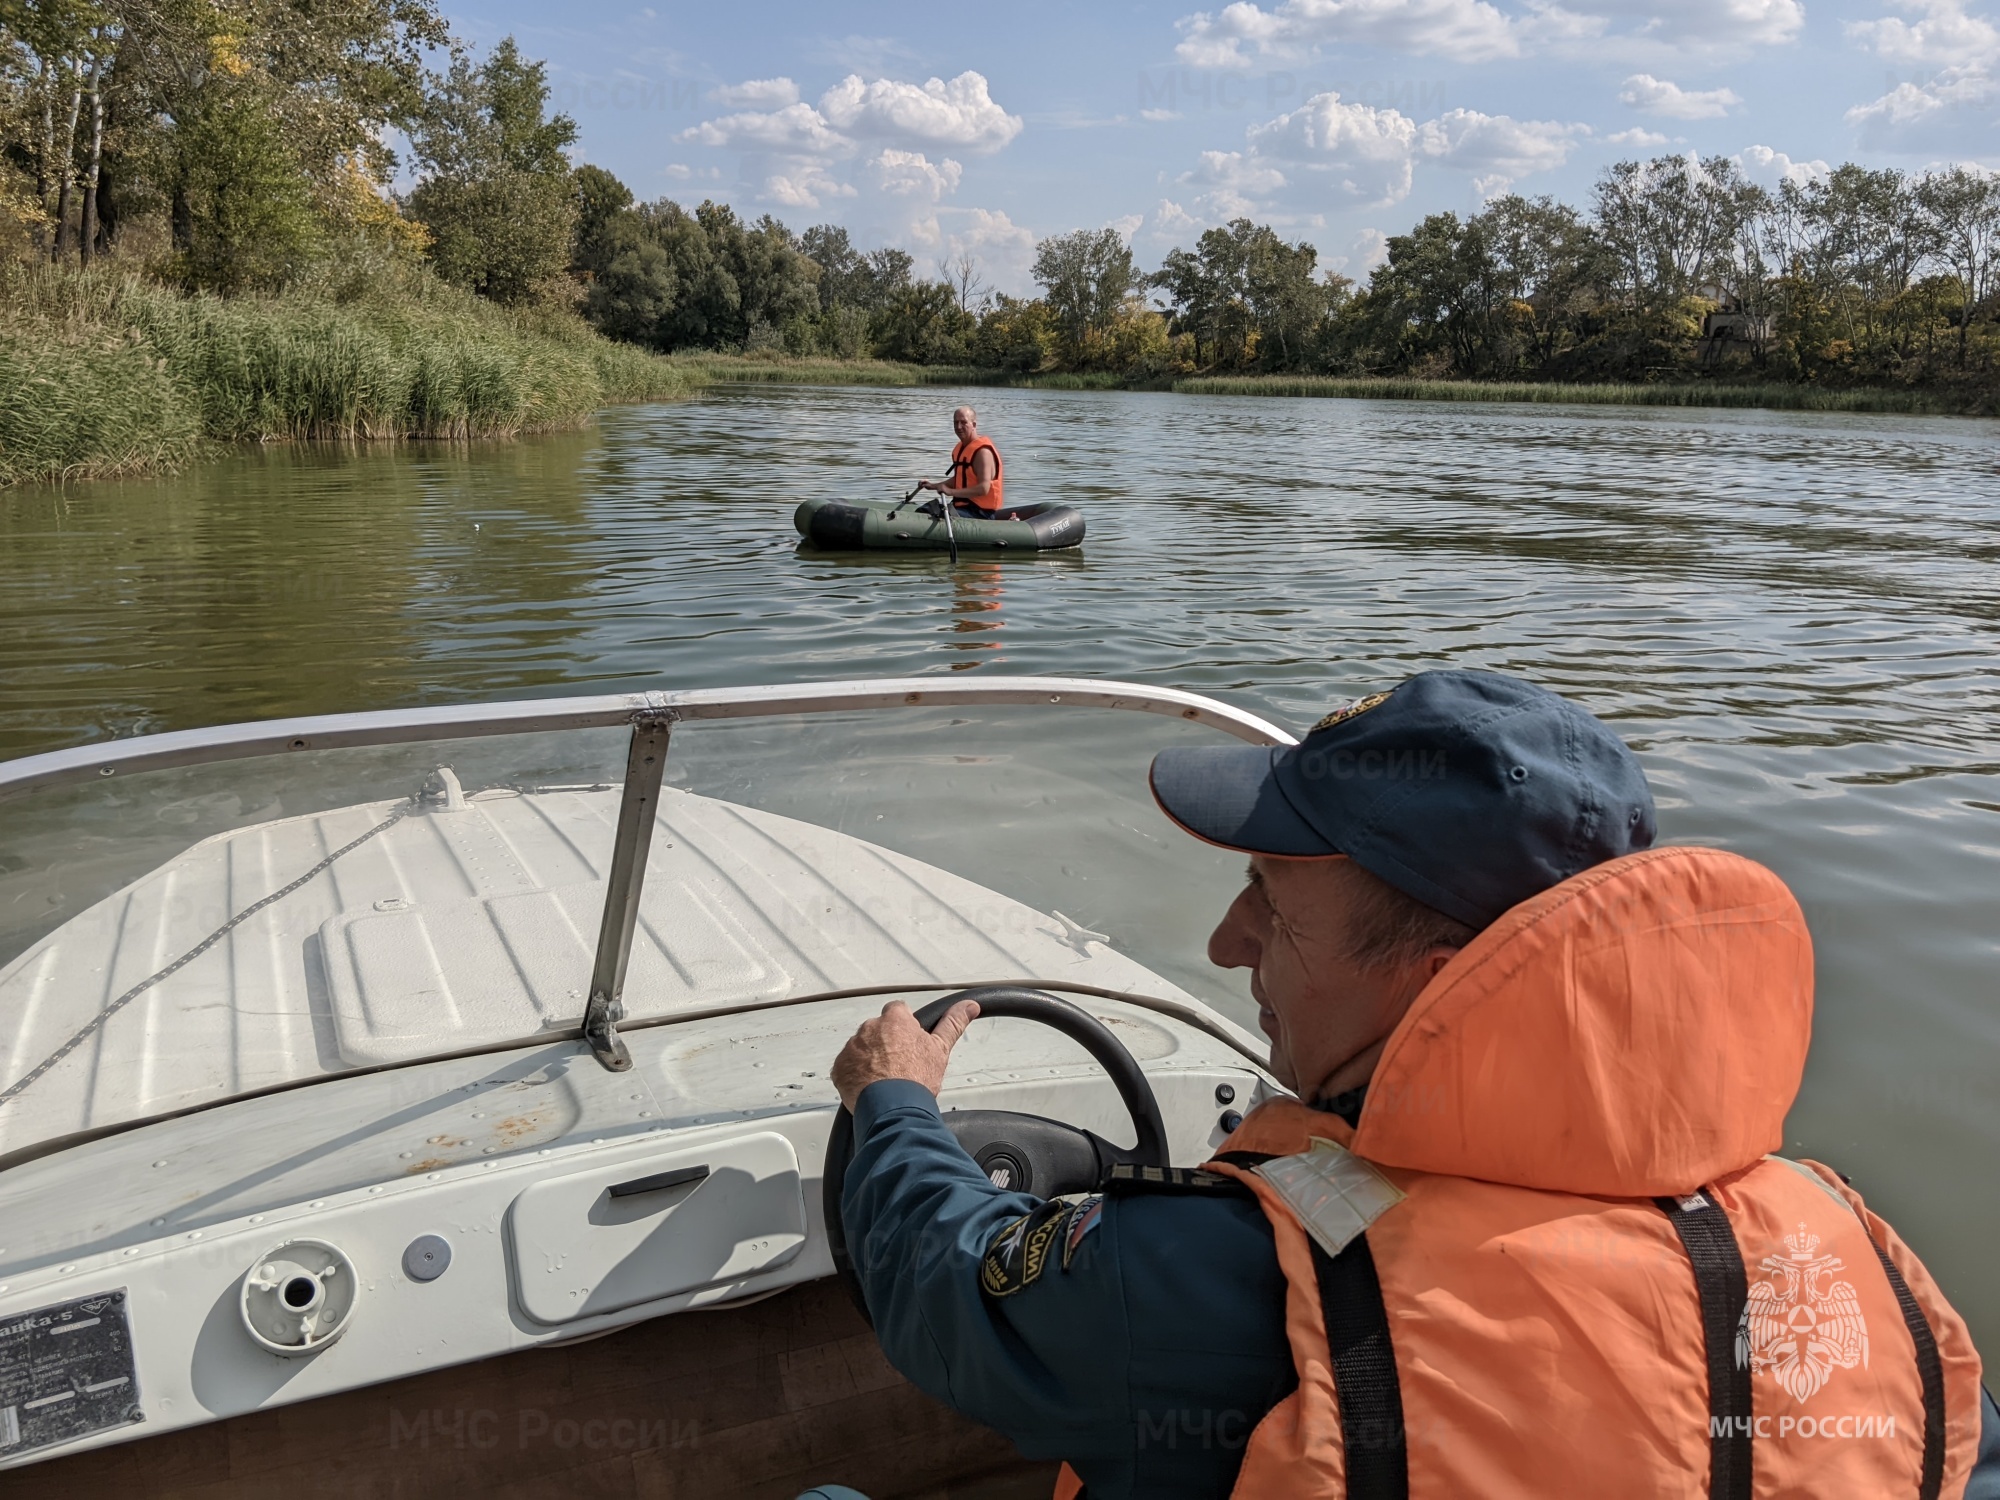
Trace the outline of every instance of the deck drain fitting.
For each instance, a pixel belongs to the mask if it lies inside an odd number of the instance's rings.
[[[278,1246],[250,1268],[243,1279],[240,1303],[245,1327],[258,1345],[275,1354],[288,1357],[308,1356],[336,1340],[350,1321],[358,1286],[353,1264],[343,1252],[322,1241],[301,1238]]]
[[[451,1246],[443,1237],[435,1234],[426,1234],[416,1238],[405,1249],[402,1260],[403,1269],[412,1281],[428,1283],[443,1275],[451,1260]]]

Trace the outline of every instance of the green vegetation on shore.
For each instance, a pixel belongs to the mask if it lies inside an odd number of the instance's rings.
[[[712,384],[793,384],[887,386],[964,385],[1069,390],[1138,390],[1204,395],[1727,408],[1949,415],[1992,414],[1991,395],[1976,388],[1929,389],[1902,387],[1828,388],[1771,382],[1696,381],[1673,383],[1514,381],[1296,375],[1232,375],[1134,379],[1109,372],[1055,371],[1022,376],[975,366],[928,366],[872,359],[847,360],[710,354],[674,357],[673,363]]]
[[[308,439],[496,436],[575,425],[604,403],[682,395],[703,383],[690,368],[599,337],[573,314],[502,308],[417,272],[373,276],[345,297],[319,285],[268,296],[189,295],[130,274],[14,267],[0,275],[0,483],[99,477],[169,469],[196,457],[205,443]]]
[[[713,352],[671,357],[670,364],[702,383],[743,384],[795,384],[899,387],[1005,384],[1005,372],[968,365],[925,365],[902,361],[867,358],[850,359],[743,355]]]
[[[1592,382],[1443,380],[1383,377],[1229,376],[1180,379],[1171,389],[1185,394],[1476,402],[1498,402],[1687,407],[1957,415],[1993,413],[1990,393],[1898,387],[1825,388],[1798,384],[1705,382],[1668,384]]]
[[[0,484],[142,472],[182,463],[211,443],[283,439],[495,436],[574,424],[602,403],[686,393],[714,380],[892,385],[1011,384],[1048,388],[1988,413],[2000,412],[2000,179],[1962,166],[1911,173],[1849,165],[1765,190],[1729,159],[1673,156],[1609,166],[1585,208],[1507,194],[1467,217],[1436,213],[1396,236],[1362,284],[1320,268],[1315,247],[1245,218],[1209,228],[1147,272],[1117,229],[1077,229],[1034,245],[1035,297],[999,295],[962,245],[927,275],[902,248],[860,249],[842,226],[747,219],[726,203],[641,202],[608,171],[571,164],[576,122],[550,110],[546,70],[507,38],[478,58],[451,37],[437,0],[341,7],[164,7],[141,0],[0,6]]]
[[[0,484],[110,476],[173,468],[218,442],[487,437],[576,425],[604,403],[682,395],[704,383],[698,373],[600,333],[579,315],[584,286],[570,267],[578,209],[568,157],[574,123],[548,113],[544,71],[504,41],[479,63],[454,44],[444,74],[424,69],[425,50],[451,43],[433,0],[320,11],[280,6],[236,12],[105,0],[89,5],[0,6]],[[406,201],[387,191],[396,160],[381,143],[391,129],[410,140],[421,181]]]

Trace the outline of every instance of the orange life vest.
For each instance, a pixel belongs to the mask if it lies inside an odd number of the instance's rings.
[[[1513,909],[1452,959],[1397,1027],[1371,1080],[1358,1127],[1289,1099],[1264,1104],[1231,1135],[1209,1168],[1245,1182],[1268,1215],[1287,1288],[1286,1322],[1300,1384],[1252,1432],[1233,1495],[1248,1500],[1589,1496],[1828,1500],[1961,1496],[1977,1452],[1981,1367],[1966,1327],[1909,1248],[1828,1168],[1773,1156],[1807,1056],[1812,1004],[1812,949],[1798,904],[1773,873],[1725,851],[1669,847],[1596,867]]]
[[[984,510],[997,511],[1004,508],[1001,458],[994,442],[983,434],[955,444],[951,462],[952,484],[956,487],[971,487],[979,482],[973,463],[974,455],[982,449],[991,452],[994,465],[994,475],[986,495],[968,502]]]

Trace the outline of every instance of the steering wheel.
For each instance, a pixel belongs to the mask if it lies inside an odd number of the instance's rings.
[[[1170,1160],[1163,1118],[1147,1078],[1127,1049],[1103,1023],[1077,1006],[1045,992],[1024,987],[998,986],[962,990],[932,1002],[915,1013],[915,1020],[931,1031],[956,1002],[970,999],[980,1004],[980,1019],[1010,1017],[1043,1023],[1079,1042],[1112,1080],[1137,1131],[1135,1148],[1120,1148],[1087,1130],[1032,1114],[997,1110],[944,1111],[943,1120],[964,1149],[997,1186],[1049,1198],[1094,1189],[1114,1164],[1168,1167]],[[873,1323],[848,1249],[841,1213],[845,1179],[854,1151],[853,1116],[843,1104],[830,1133],[823,1174],[823,1216],[835,1271],[865,1319]]]

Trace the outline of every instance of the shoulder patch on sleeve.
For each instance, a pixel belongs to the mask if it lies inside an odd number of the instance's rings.
[[[1079,1247],[1087,1236],[1100,1226],[1105,1201],[1102,1195],[1092,1195],[1076,1201],[1065,1218],[1061,1262],[1062,1268],[1066,1273]]]
[[[1107,1175],[1101,1186],[1108,1196],[1121,1197],[1152,1193],[1179,1193],[1199,1195],[1254,1197],[1249,1189],[1236,1180],[1221,1174],[1186,1168],[1116,1165]]]
[[[1056,1199],[1043,1203],[1032,1212],[1008,1223],[994,1236],[982,1258],[980,1280],[982,1291],[994,1298],[1010,1296],[1035,1282],[1046,1268],[1050,1253],[1073,1206],[1068,1200]]]

